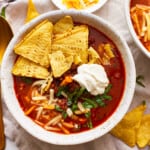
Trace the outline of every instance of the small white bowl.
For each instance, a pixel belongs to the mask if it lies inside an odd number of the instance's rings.
[[[150,58],[150,53],[144,46],[140,40],[139,40],[137,35],[135,31],[131,20],[130,13],[130,4],[131,0],[126,0],[124,1],[125,5],[124,3],[125,7],[125,13],[126,19],[128,26],[130,32],[136,44],[143,53],[149,58]]]
[[[102,136],[110,131],[123,117],[127,111],[130,105],[134,93],[136,76],[135,73],[135,67],[132,55],[125,41],[116,31],[113,27],[101,18],[95,15],[77,11],[70,10],[66,11],[59,10],[44,14],[38,17],[29,23],[22,27],[22,29],[15,35],[11,41],[8,46],[5,54],[3,60],[1,68],[1,75],[2,93],[6,104],[9,110],[13,116],[22,127],[28,132],[35,137],[45,142],[54,144],[59,145],[71,145],[83,143],[93,140]],[[25,33],[31,29],[37,24],[43,20],[48,19],[54,22],[66,15],[72,16],[74,21],[89,25],[94,27],[103,33],[113,41],[119,50],[121,54],[125,68],[125,74],[126,78],[125,82],[124,91],[122,98],[118,106],[112,115],[104,122],[98,126],[90,130],[78,133],[67,135],[51,132],[45,130],[41,127],[35,123],[28,117],[24,113],[20,106],[15,94],[14,87],[13,77],[11,71],[11,70],[16,58],[16,54],[14,54],[13,49],[16,44],[25,34]]]
[[[94,12],[102,7],[108,0],[99,0],[99,2],[95,4],[84,9],[80,9],[83,11],[89,12],[90,13]],[[68,9],[62,2],[62,0],[52,0],[52,1],[56,7],[63,10],[67,10]]]

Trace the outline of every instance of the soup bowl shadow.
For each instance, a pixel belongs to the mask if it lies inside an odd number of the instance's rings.
[[[1,76],[2,92],[4,100],[9,110],[13,116],[22,127],[29,133],[33,136],[42,141],[53,144],[60,145],[72,145],[84,143],[98,138],[109,132],[123,117],[128,110],[132,100],[134,92],[135,86],[135,77],[136,79],[135,71],[135,67],[132,55],[125,41],[109,23],[105,21],[101,18],[95,15],[77,11],[73,10],[68,10],[66,11],[60,10],[57,11],[49,12],[40,16],[33,20],[29,23],[22,27],[19,31],[13,38],[9,44],[7,48],[6,52],[4,56],[1,68]],[[16,97],[14,87],[13,76],[11,72],[14,63],[16,58],[16,54],[14,54],[13,49],[17,42],[29,31],[37,24],[43,20],[48,19],[53,22],[66,15],[70,15],[75,22],[79,22],[83,24],[87,24],[95,28],[104,34],[108,37],[114,42],[120,52],[125,68],[125,78],[126,76],[125,82],[124,91],[120,102],[116,109],[110,117],[104,122],[98,126],[90,130],[78,133],[66,135],[47,131],[35,123],[28,117],[24,113]]]
[[[149,58],[150,58],[150,53],[145,47],[139,39],[135,31],[131,20],[130,11],[130,6],[131,0],[126,0],[125,2],[124,0],[125,15],[127,24],[131,35],[134,41],[138,47],[142,52],[143,54]]]

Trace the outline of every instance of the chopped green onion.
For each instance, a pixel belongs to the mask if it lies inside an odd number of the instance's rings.
[[[140,75],[139,74],[136,78],[136,83],[141,86],[144,87],[145,87],[144,82],[143,84],[144,76]]]
[[[78,88],[74,90],[74,92],[69,95],[70,100],[74,102],[75,103],[77,103],[78,98],[84,93],[85,89],[86,88],[80,87],[82,88]]]
[[[112,84],[109,84],[106,88],[104,94],[108,94],[112,87]]]
[[[67,105],[67,106],[71,106],[73,104],[71,100],[69,99],[68,98]]]
[[[103,107],[106,106],[106,105],[103,100],[104,99],[99,98],[95,100],[97,101],[95,102],[97,102],[99,106]]]
[[[92,127],[93,129],[93,126],[91,118],[91,112],[87,112],[89,113],[85,113],[85,117],[88,119],[87,126],[87,127],[91,129]]]
[[[99,107],[98,106],[98,105],[94,100],[87,98],[83,98],[83,100],[84,100],[93,106],[93,108]]]
[[[75,97],[78,92],[79,89],[77,87],[72,93],[70,92],[68,96],[68,100],[73,102],[74,97]]]
[[[90,111],[86,113],[85,112],[85,117],[89,119],[91,116],[91,112]]]
[[[112,86],[110,83],[106,88],[104,94],[95,96],[94,101],[95,101],[99,104],[98,105],[103,107],[107,105],[105,103],[104,100],[112,100],[112,97],[109,95],[108,94],[110,90],[112,87]]]
[[[78,98],[84,93],[85,89],[86,88],[81,87],[78,92],[77,95]]]
[[[87,123],[88,128],[91,128],[89,129],[93,128],[93,125],[91,119],[89,119]]]
[[[61,112],[63,112],[63,110],[62,107],[61,109],[59,105],[55,105],[55,110]]]
[[[93,108],[93,105],[92,105],[86,101],[85,101],[81,104],[83,104],[84,108],[89,108],[89,109]]]
[[[60,86],[58,89],[58,91],[56,95],[58,97],[60,97],[62,94],[62,92],[67,93],[68,89],[68,87],[66,86]]]
[[[77,104],[73,104],[72,107],[72,111],[74,111],[78,109],[78,108]]]
[[[21,80],[26,83],[29,84],[31,84],[33,82],[32,78],[25,77],[21,77]]]
[[[102,95],[103,99],[108,100],[112,100],[112,97],[109,95]]]
[[[76,104],[79,97],[84,93],[85,89],[86,88],[84,88],[80,87],[82,88],[77,88],[71,93],[72,92],[68,93],[68,105],[71,106],[74,102]]]
[[[66,111],[64,111],[62,112],[62,116],[65,120],[67,118],[67,114]]]

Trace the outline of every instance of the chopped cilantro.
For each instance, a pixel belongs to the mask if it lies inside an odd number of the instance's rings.
[[[91,116],[91,112],[87,112],[86,114],[85,112],[85,117],[88,118],[92,117]]]
[[[56,95],[56,96],[60,97],[62,94],[62,92],[67,93],[68,89],[68,87],[66,86],[60,86],[58,89],[58,91]]]
[[[143,84],[144,78],[144,76],[142,75],[138,75],[136,78],[136,83],[141,86],[144,87],[145,87],[144,82]]]
[[[73,110],[71,111],[74,111],[78,109],[78,108],[77,104],[73,104],[71,109]]]
[[[93,129],[93,124],[91,118],[91,112],[88,112],[84,114],[86,115],[84,116],[88,119],[87,123],[87,127],[91,129],[92,127]]]
[[[98,106],[98,104],[96,103],[97,102],[92,99],[88,98],[83,98],[83,100],[84,100],[89,104],[93,106],[93,108],[97,108]]]
[[[3,7],[0,13],[0,17],[1,16],[5,18],[5,13],[6,7],[7,6]]]
[[[21,76],[21,80],[26,83],[29,84],[31,84],[33,82],[32,78],[22,77]]]
[[[92,120],[90,118],[87,123],[88,128],[91,128],[89,129],[93,128]]]
[[[62,112],[62,116],[65,120],[67,118],[67,114],[66,111],[64,111]]]
[[[106,88],[104,93],[105,95],[108,94],[112,87],[112,84],[109,84]]]
[[[143,105],[146,105],[146,101],[144,99],[142,102]]]
[[[63,110],[59,105],[55,105],[55,110],[61,112],[63,112]]]
[[[89,108],[89,109],[93,108],[93,105],[89,103],[86,101],[85,101],[81,104],[83,104],[84,108]]]

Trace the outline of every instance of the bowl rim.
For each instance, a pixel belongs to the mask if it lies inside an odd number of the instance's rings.
[[[85,12],[81,12],[73,10],[58,10],[50,12],[41,15],[22,27],[19,31],[13,38],[9,44],[5,53],[4,56],[1,67],[1,74],[2,92],[4,100],[8,108],[12,115],[21,126],[29,133],[33,136],[42,141],[53,144],[58,145],[72,145],[79,144],[91,141],[100,137],[109,132],[123,117],[128,110],[133,98],[135,87],[135,81],[136,77],[135,66],[133,58],[130,50],[126,42],[121,36],[108,22],[101,18],[93,14],[88,14]],[[125,85],[129,83],[129,87],[125,87],[126,89],[123,94],[122,99],[115,112],[117,112],[118,113],[113,113],[108,119],[99,126],[87,131],[68,135],[60,134],[44,130],[43,128],[33,122],[29,117],[25,116],[15,96],[15,95],[12,82],[9,82],[10,80],[12,81],[12,77],[10,69],[11,69],[13,63],[6,62],[8,61],[6,60],[10,60],[14,58],[9,54],[13,53],[13,48],[16,43],[18,38],[20,38],[23,34],[34,26],[34,25],[47,18],[52,18],[57,16],[58,15],[67,15],[76,16],[76,15],[80,16],[82,15],[91,19],[99,24],[100,23],[109,31],[107,32],[112,32],[112,34],[108,33],[108,34],[113,35],[117,38],[119,42],[123,47],[126,51],[121,50],[125,53],[123,60],[124,58],[129,59],[126,65],[130,70],[130,72],[126,70],[127,71],[126,76],[126,81]],[[10,96],[8,93],[9,89],[12,97],[11,96],[12,100],[16,103],[13,106],[11,102],[10,101]],[[8,77],[6,77],[6,74],[8,74]],[[128,56],[125,55],[127,54]],[[128,77],[127,75],[128,72]],[[15,114],[20,114],[18,115]],[[32,126],[31,128],[29,127]]]
[[[143,54],[145,54],[149,59],[150,57],[150,52],[146,49],[142,43],[138,38],[136,33],[133,27],[130,15],[130,4],[131,0],[125,0],[124,2],[125,16],[128,27],[128,28],[133,39],[137,46],[139,47]]]

